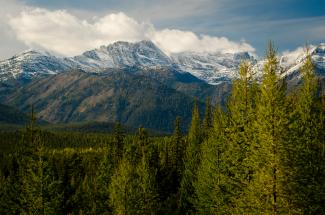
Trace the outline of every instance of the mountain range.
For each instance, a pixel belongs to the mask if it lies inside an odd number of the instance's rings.
[[[52,123],[64,123],[89,121],[104,122],[114,122],[119,121],[131,127],[143,126],[152,129],[170,132],[173,127],[173,122],[176,116],[181,116],[185,124],[189,124],[194,98],[197,98],[202,114],[204,110],[204,100],[209,97],[215,102],[224,103],[231,87],[231,81],[238,77],[239,64],[244,60],[250,60],[259,77],[264,61],[257,58],[254,54],[245,52],[231,53],[204,53],[186,52],[168,55],[163,52],[151,41],[142,41],[134,43],[119,42],[88,51],[78,56],[70,57],[59,57],[43,51],[28,50],[0,62],[0,103],[14,107],[27,114],[32,103],[40,118]],[[294,84],[299,83],[300,78],[299,71],[306,57],[304,50],[278,57],[283,72],[280,74]],[[317,73],[322,79],[325,75],[325,44],[320,44],[310,49]]]
[[[186,52],[168,55],[164,54],[155,44],[150,41],[141,41],[136,43],[119,42],[106,46],[101,46],[100,48],[85,52],[81,55],[67,58],[59,57],[55,56],[43,51],[28,50],[16,55],[9,59],[0,62],[0,80],[17,79],[31,79],[37,76],[51,75],[60,73],[68,70],[79,69],[87,72],[98,73],[106,69],[115,69],[136,67],[139,68],[171,68],[182,73],[187,72],[200,79],[205,81],[210,84],[217,84],[225,80],[230,80],[235,77],[241,61],[246,59],[254,61],[254,57],[250,54],[246,52],[232,54],[214,53],[202,53]]]

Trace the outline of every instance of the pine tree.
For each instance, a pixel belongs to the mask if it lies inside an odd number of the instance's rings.
[[[175,123],[175,127],[172,140],[173,157],[175,166],[175,169],[179,179],[181,178],[181,176],[183,169],[183,160],[184,148],[184,143],[182,135],[181,126],[181,118],[179,117],[177,117]]]
[[[198,105],[198,101],[196,99],[193,108],[191,124],[189,130],[188,135],[188,139],[189,143],[194,143],[194,145],[198,145],[201,143],[202,137],[200,126],[200,117]]]
[[[233,195],[231,204],[235,205],[236,213],[240,213],[241,207],[245,207],[245,199],[238,197],[244,195],[244,191],[251,179],[253,170],[250,157],[251,157],[252,143],[255,137],[254,135],[256,132],[254,126],[253,126],[256,120],[256,100],[258,93],[258,85],[249,61],[244,61],[241,65],[239,74],[240,78],[234,81],[231,94],[228,101],[228,117],[229,123],[227,127],[226,137],[227,147],[227,153],[232,155],[224,159],[228,160],[230,173],[228,178],[229,182],[227,182],[233,186],[232,191]]]
[[[148,215],[152,214],[156,214],[158,207],[157,209],[158,203],[158,198],[155,180],[156,170],[151,170],[148,164],[149,164],[145,154],[142,156],[142,160],[140,163],[137,167],[136,171],[138,176],[136,184],[138,184],[138,190],[135,191],[139,194],[138,202],[139,206],[139,210],[136,214],[144,214]]]
[[[197,179],[196,175],[197,171],[200,161],[200,144],[202,140],[202,136],[200,126],[200,119],[198,106],[196,101],[195,103],[192,115],[192,119],[191,124],[188,135],[188,143],[185,154],[184,159],[184,170],[181,183],[180,192],[180,209],[181,213],[194,213],[194,208],[193,204],[195,201],[194,183],[195,183]]]
[[[114,130],[114,139],[116,150],[116,154],[117,160],[121,160],[123,155],[123,151],[124,143],[125,133],[123,128],[120,122],[116,123]]]
[[[143,146],[147,146],[149,142],[148,135],[148,133],[146,129],[142,127],[141,126],[138,130],[138,137],[141,148]]]
[[[132,164],[127,160],[123,159],[120,163],[118,168],[112,177],[111,182],[109,189],[110,197],[110,203],[113,210],[114,214],[120,215],[133,214],[137,214],[138,209],[136,208],[138,199],[136,186],[134,183],[134,179],[136,179],[136,175],[135,170]]]
[[[320,108],[317,104],[319,101],[319,83],[314,72],[314,66],[311,57],[307,50],[307,57],[304,65],[301,70],[303,85],[299,90],[297,98],[293,106],[295,107],[291,116],[291,131],[289,145],[286,149],[286,157],[284,158],[286,162],[287,189],[287,197],[290,201],[290,208],[297,213],[308,214],[321,214],[325,209],[324,205],[325,199],[325,174],[324,149],[325,145],[324,140],[324,120]]]
[[[47,161],[45,159],[45,149],[44,142],[41,137],[41,133],[40,129],[36,126],[36,117],[32,106],[31,118],[31,122],[27,128],[26,136],[28,138],[24,140],[27,141],[28,150],[22,156],[21,170],[23,193],[22,191],[21,198],[22,204],[24,205],[21,209],[21,213],[26,214],[55,214],[55,211],[60,211],[55,209],[59,207],[62,197],[58,189],[60,182],[53,177],[52,173]]]
[[[6,157],[6,161],[8,166],[9,173],[1,172],[0,177],[0,214],[19,214],[21,210],[22,205],[20,199],[17,199],[21,194],[22,189],[21,182],[22,181],[20,176],[21,176],[19,169],[19,164],[20,154],[16,152]]]
[[[141,161],[136,168],[130,162],[125,159],[122,160],[118,168],[112,178],[109,190],[110,190],[110,202],[113,209],[114,214],[155,214],[157,210],[157,196],[155,185],[155,177],[154,173],[150,171],[147,160],[145,156],[143,156]]]
[[[115,168],[118,164],[119,163],[115,161],[111,155],[110,151],[106,148],[105,147],[103,157],[101,160],[98,172],[98,177],[97,175],[98,181],[98,191],[99,189],[98,198],[98,212],[100,213],[107,214],[111,213],[112,210],[109,199],[110,193],[109,187],[111,182],[111,179],[114,173]]]
[[[32,105],[31,111],[30,122],[26,129],[26,139],[24,140],[26,149],[22,159],[21,171],[23,191],[21,196],[21,200],[25,206],[21,208],[23,214],[44,214],[45,210],[44,205],[44,164],[45,166],[44,157],[44,144],[40,137],[39,131],[36,126],[36,117],[34,113],[34,109]]]
[[[229,150],[226,138],[227,117],[225,113],[224,113],[219,106],[215,111],[213,127],[213,132],[210,137],[202,146],[202,155],[201,162],[197,171],[197,181],[194,183],[196,200],[195,201],[196,214],[231,214],[232,208],[231,202],[234,195],[233,192],[234,187],[231,183],[229,172],[231,163],[228,162],[232,155]]]
[[[202,133],[204,139],[208,139],[209,136],[211,132],[212,124],[212,112],[211,99],[209,98],[206,99],[205,109],[205,113],[202,126]]]
[[[257,104],[257,118],[256,122],[257,136],[257,141],[253,146],[254,150],[252,151],[253,155],[252,163],[254,170],[253,180],[248,186],[246,197],[247,199],[246,207],[247,209],[246,213],[273,213],[271,214],[283,213],[285,209],[285,198],[283,198],[283,166],[281,158],[285,144],[288,120],[287,118],[286,107],[285,85],[284,81],[279,79],[279,70],[277,56],[272,43],[270,42],[267,52],[267,58],[264,67],[262,82],[260,88],[260,98]]]

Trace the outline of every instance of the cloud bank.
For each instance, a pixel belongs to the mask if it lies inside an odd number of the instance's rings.
[[[138,21],[121,12],[108,14],[99,18],[94,18],[90,20],[81,19],[64,10],[59,10],[51,11],[46,9],[29,7],[22,10],[20,14],[9,18],[9,25],[14,32],[17,38],[31,48],[42,48],[62,55],[69,56],[77,55],[87,50],[110,44],[117,41],[126,41],[133,42],[143,40],[151,40],[167,54],[189,51],[200,52],[226,52],[230,53],[242,51],[255,52],[255,49],[245,41],[235,42],[223,37],[216,37],[205,35],[198,35],[190,31],[183,31],[175,29],[167,29],[157,30],[152,24]]]

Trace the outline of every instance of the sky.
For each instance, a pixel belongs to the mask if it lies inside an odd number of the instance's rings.
[[[316,45],[321,42],[325,42],[325,0],[319,0],[117,0],[0,0],[0,59],[4,59],[27,49],[38,49],[62,56],[72,56],[80,54],[85,51],[122,40],[132,42],[143,40],[151,40],[168,55],[174,53],[186,51],[205,52],[230,52],[247,51],[263,57],[267,41],[272,40],[279,52],[293,51],[307,43]]]

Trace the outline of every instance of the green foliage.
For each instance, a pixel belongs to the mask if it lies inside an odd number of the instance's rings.
[[[185,152],[184,161],[184,170],[181,183],[180,192],[180,207],[181,213],[194,213],[195,209],[193,204],[195,200],[194,184],[197,179],[196,173],[200,162],[200,146],[202,139],[199,111],[197,104],[195,101],[195,105],[193,109],[191,125],[189,130],[188,137],[188,144]]]
[[[123,159],[120,164],[118,168],[112,177],[112,180],[110,186],[110,202],[113,208],[114,214],[137,214],[138,209],[137,207],[137,195],[136,184],[134,184],[136,177],[136,173],[132,164],[127,160]]]
[[[285,95],[285,84],[279,77],[279,68],[276,53],[271,42],[267,51],[266,62],[264,66],[262,82],[260,88],[260,94],[256,109],[257,118],[255,124],[257,133],[257,137],[252,152],[252,165],[254,172],[252,182],[248,185],[247,194],[247,210],[263,213],[284,213],[286,204],[283,192],[284,181],[283,180],[283,173],[282,156],[287,134],[288,118],[287,107]]]
[[[202,125],[202,134],[204,139],[207,139],[209,136],[211,132],[213,118],[212,120],[212,112],[211,99],[209,98],[206,99],[205,109],[205,113]]]
[[[325,164],[324,159],[325,155],[324,151],[325,147],[324,137],[325,133],[324,115],[318,105],[321,101],[317,95],[319,91],[319,83],[314,73],[314,66],[311,57],[307,52],[307,58],[305,63],[301,70],[303,78],[303,84],[299,90],[296,98],[292,104],[293,108],[291,116],[290,135],[291,137],[286,148],[286,179],[287,183],[286,185],[287,197],[289,201],[290,208],[296,213],[309,214],[321,214],[325,209],[324,205],[325,201],[324,195],[325,187]]]
[[[183,160],[185,148],[185,143],[183,139],[181,127],[181,118],[179,117],[177,117],[175,122],[175,126],[174,133],[172,139],[172,143],[170,147],[172,152],[173,165],[177,174],[177,178],[178,180],[182,178],[183,166]]]
[[[131,163],[125,159],[122,160],[117,170],[113,175],[109,190],[110,190],[110,202],[113,208],[114,214],[154,214],[157,209],[157,195],[155,191],[154,184],[154,175],[150,171],[145,157],[143,157],[142,162],[136,167]]]
[[[230,208],[229,202],[231,201],[231,194],[233,186],[228,182],[230,182],[228,174],[229,168],[229,163],[227,162],[232,155],[229,154],[228,145],[226,141],[225,131],[224,129],[226,125],[226,115],[222,113],[221,109],[217,109],[215,113],[214,122],[214,130],[213,134],[202,146],[202,160],[197,172],[197,181],[194,183],[195,187],[195,194],[198,198],[195,202],[195,207],[198,214],[230,214],[229,208]]]

